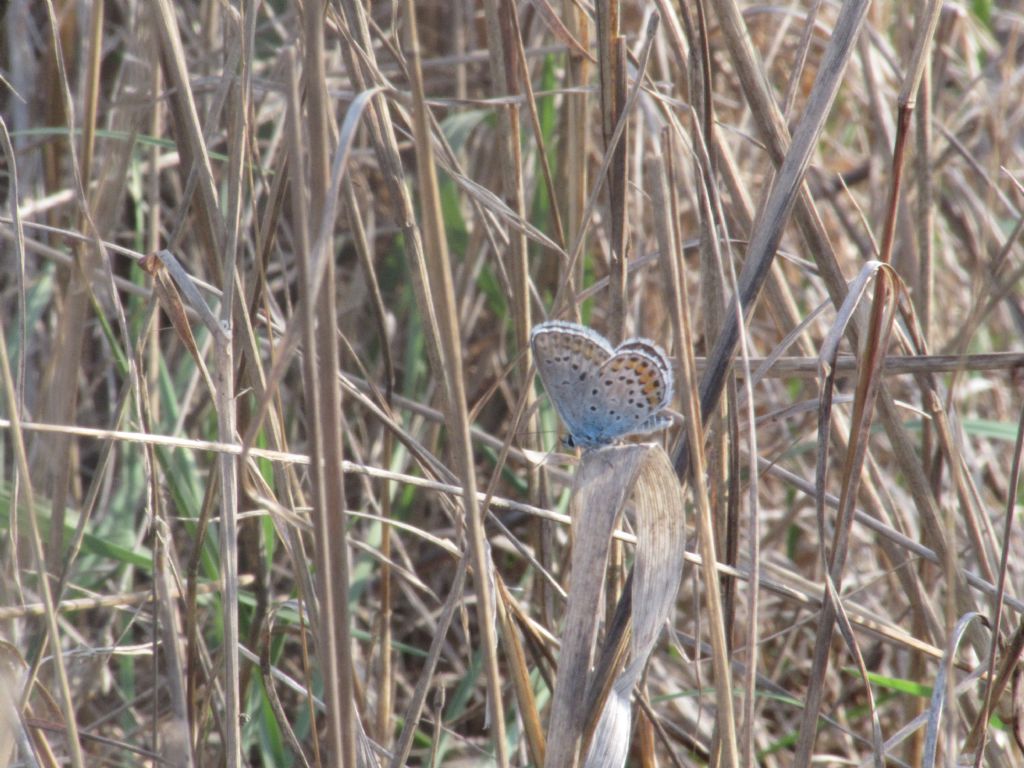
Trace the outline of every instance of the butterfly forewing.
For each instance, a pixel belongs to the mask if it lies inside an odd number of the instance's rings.
[[[581,437],[594,411],[594,402],[584,394],[589,392],[602,364],[611,357],[613,350],[604,338],[585,327],[559,321],[551,321],[536,326],[531,333],[531,343],[538,371],[551,400],[571,435]]]

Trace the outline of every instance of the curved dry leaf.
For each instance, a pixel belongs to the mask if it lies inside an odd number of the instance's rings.
[[[547,766],[578,765],[583,747],[588,711],[601,712],[588,752],[586,766],[620,766],[626,761],[631,723],[629,698],[675,600],[683,564],[685,537],[682,492],[667,455],[658,445],[647,444],[611,447],[589,452],[583,456],[575,481],[571,503],[574,542],[570,587],[548,734]],[[605,642],[609,646],[629,640],[626,669],[616,676],[619,664],[601,664],[592,672],[600,614],[594,608],[601,603],[611,537],[623,510],[629,502],[635,511],[637,545],[629,592],[621,598],[632,606],[627,629]],[[617,648],[605,648],[604,656],[619,657]]]

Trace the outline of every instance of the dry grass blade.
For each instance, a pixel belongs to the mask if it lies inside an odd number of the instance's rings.
[[[461,342],[457,320],[458,312],[453,284],[453,272],[445,240],[430,125],[423,87],[415,9],[412,0],[406,1],[412,57],[411,68],[413,91],[414,138],[417,144],[417,163],[422,209],[428,293],[438,321],[443,368],[436,372],[445,382],[447,410],[457,468],[463,484],[463,513],[468,524],[468,542],[472,559],[477,606],[478,627],[487,683],[487,709],[496,761],[499,768],[508,766],[508,746],[506,740],[496,633],[497,608],[492,583],[492,562],[483,527],[483,511],[476,501],[476,483],[463,372]]]
[[[428,651],[423,671],[410,698],[404,717],[405,723],[401,733],[397,739],[390,764],[390,768],[399,768],[406,765],[416,732],[416,727],[431,687],[436,666],[440,658],[448,629],[462,600],[467,569],[467,560],[464,556],[458,562],[450,591],[436,624],[432,642]]]
[[[914,48],[899,98],[898,128],[895,142],[889,201],[888,215],[883,230],[880,246],[880,257],[885,263],[890,263],[897,217],[897,213],[901,199],[901,190],[905,157],[905,147],[910,134],[910,116],[917,98],[918,91],[939,18],[942,3],[935,0],[931,0],[923,10],[922,18],[914,35]]]
[[[1024,452],[1024,409],[1018,421],[1014,452],[1009,474],[1008,495],[1002,541],[996,599],[990,624],[993,637],[988,657],[987,670],[988,681],[982,706],[965,746],[965,753],[975,753],[975,768],[980,768],[988,732],[989,718],[1009,677],[1008,671],[1015,666],[1020,654],[1020,626],[1014,634],[1016,641],[1008,646],[998,677],[996,673],[996,661],[999,654],[1005,592],[1017,494],[1019,488]]]
[[[185,649],[182,641],[184,637],[182,619],[174,599],[165,549],[161,546],[158,551],[154,569],[156,577],[156,594],[161,616],[160,626],[163,633],[162,642],[167,659],[168,666],[173,672],[168,683],[168,695],[171,702],[172,715],[163,728],[163,736],[169,753],[176,756],[172,764],[180,768],[189,768],[195,764],[190,744],[188,709],[184,682],[187,678],[184,667]],[[166,541],[168,532],[161,519],[158,538]]]
[[[735,717],[732,699],[732,678],[728,659],[727,632],[716,570],[718,559],[713,540],[713,528],[705,472],[707,464],[703,448],[702,419],[693,349],[695,335],[690,316],[686,275],[681,266],[679,239],[676,227],[676,200],[671,191],[675,189],[671,134],[665,131],[663,145],[668,166],[664,169],[656,162],[652,168],[655,181],[655,198],[664,212],[658,218],[658,240],[663,252],[662,269],[680,365],[681,391],[686,428],[684,441],[693,446],[687,469],[692,482],[697,515],[697,529],[706,590],[707,618],[711,637],[712,657],[716,685],[717,725],[723,764],[727,766],[737,765],[738,755]]]
[[[306,49],[303,89],[307,98],[307,120],[302,120],[297,69],[293,55],[289,55],[289,112],[293,126],[291,161],[293,180],[301,179],[305,157],[309,158],[309,217],[306,213],[307,199],[301,186],[292,182],[292,214],[298,226],[298,259],[301,282],[305,390],[312,417],[315,544],[318,612],[314,626],[318,639],[318,657],[323,666],[327,715],[327,759],[356,766],[360,728],[356,709],[349,606],[349,555],[344,513],[346,507],[342,463],[341,390],[334,373],[338,368],[338,346],[335,338],[336,298],[333,260],[325,255],[331,251],[331,234],[335,211],[340,159],[335,164],[332,179],[327,130],[326,82],[323,58],[323,20],[318,10],[308,9],[303,18]],[[304,143],[299,125],[309,126]],[[323,263],[322,284],[318,267]],[[339,146],[336,158],[344,154]]]
[[[156,0],[154,22],[160,41],[160,51],[163,71],[172,87],[170,105],[180,137],[178,147],[185,161],[186,169],[198,186],[200,203],[196,208],[200,225],[200,232],[207,250],[207,265],[216,277],[218,285],[224,282],[221,274],[224,233],[223,219],[218,215],[219,207],[213,176],[213,171],[200,126],[200,122],[189,78],[187,62],[175,18],[174,6],[165,0]]]
[[[789,213],[795,204],[811,154],[839,87],[842,73],[848,60],[868,6],[866,2],[858,0],[843,6],[806,108],[765,201],[752,234],[736,291],[738,305],[745,314],[750,312],[771,266]],[[732,359],[739,337],[739,327],[735,311],[731,311],[709,357],[715,361]],[[714,374],[701,380],[701,412],[706,417],[721,396],[725,367],[715,365],[708,369]],[[687,469],[681,453],[676,458],[676,469],[682,475]]]
[[[873,736],[876,768],[882,767],[881,733],[874,707],[873,695],[860,652],[842,608],[840,598],[854,509],[867,449],[870,421],[880,380],[878,361],[885,357],[901,287],[897,278],[880,262],[865,266],[851,288],[823,347],[821,360],[822,378],[819,405],[819,423],[816,476],[816,503],[819,527],[819,543],[826,583],[811,669],[812,679],[822,679],[827,668],[834,622],[838,620],[851,651],[861,669],[873,721]],[[872,306],[872,325],[857,386],[851,437],[844,463],[838,511],[831,543],[826,547],[828,525],[824,522],[825,490],[832,416],[835,375],[832,363],[847,327],[852,319],[872,277],[876,288]],[[821,696],[821,688],[812,688],[805,703],[797,754],[799,764],[809,763],[816,733]]]
[[[943,661],[936,676],[929,708],[925,743],[924,758],[921,764],[923,768],[931,768],[936,765],[936,758],[938,751],[943,710],[954,692],[952,673],[952,666],[968,627],[976,621],[988,628],[988,619],[982,614],[972,612],[965,615],[959,619],[950,637]],[[952,742],[953,730],[947,728],[947,742]],[[947,743],[947,747],[954,747],[953,743]]]
[[[20,210],[17,165],[16,155],[11,140],[7,124],[0,114],[0,147],[6,167],[10,189],[10,219],[12,247],[16,267],[14,276],[17,286],[18,317],[22,321],[17,332],[22,341],[28,338],[28,332],[25,326],[26,316],[26,256],[23,224]],[[15,394],[24,392],[25,382],[25,361],[22,355],[18,361],[18,367],[11,392]],[[16,410],[20,416],[23,405],[19,400],[9,400],[9,407],[17,403]]]
[[[506,654],[509,658],[509,671],[523,723],[531,760],[536,765],[544,765],[546,748],[543,729],[530,679],[531,671],[522,642],[515,625],[509,607],[513,600],[506,587],[501,581],[497,581],[499,601],[498,605],[501,635]]]

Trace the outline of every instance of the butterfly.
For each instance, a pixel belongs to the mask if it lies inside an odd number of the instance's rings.
[[[673,390],[673,376],[667,355],[657,344],[645,338],[630,338],[615,348],[600,334],[580,324],[556,320],[539,323],[531,330],[530,341],[538,371],[549,397],[567,428],[566,446],[589,449],[609,445],[626,436],[650,433],[671,426],[672,419],[662,413],[671,401]]]

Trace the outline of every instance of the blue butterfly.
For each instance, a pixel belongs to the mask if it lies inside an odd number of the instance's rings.
[[[673,375],[666,353],[652,341],[641,338],[631,338],[614,348],[602,335],[582,325],[561,321],[549,321],[536,325],[531,332],[530,341],[538,371],[551,400],[569,431],[564,443],[569,447],[594,448],[609,445],[626,436],[658,431],[671,425],[672,419],[662,413],[671,400],[673,392]]]

